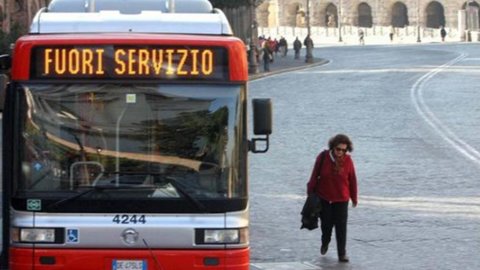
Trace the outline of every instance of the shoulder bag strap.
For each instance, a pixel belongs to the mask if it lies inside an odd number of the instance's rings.
[[[327,151],[324,150],[320,155],[320,161],[318,170],[319,174],[320,174],[322,167],[325,157],[326,154],[327,156]],[[316,180],[316,184],[314,188],[315,191],[319,185],[320,177],[320,175],[318,175]]]

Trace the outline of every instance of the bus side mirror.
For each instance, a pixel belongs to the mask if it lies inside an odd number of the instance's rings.
[[[249,150],[255,153],[264,153],[268,151],[269,147],[269,136],[272,132],[272,104],[270,99],[252,99],[253,117],[254,135],[266,135],[262,138],[253,138],[250,142],[249,146]],[[257,148],[257,142],[265,142],[265,148],[258,150]]]
[[[5,73],[9,71],[11,67],[12,60],[10,55],[6,54],[2,54],[4,55],[0,55],[0,73]]]

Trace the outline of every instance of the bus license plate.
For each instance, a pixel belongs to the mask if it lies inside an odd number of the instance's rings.
[[[112,270],[147,270],[147,262],[144,260],[113,260],[112,263]]]

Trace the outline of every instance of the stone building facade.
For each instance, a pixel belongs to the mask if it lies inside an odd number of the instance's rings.
[[[443,26],[450,28],[459,28],[478,29],[479,19],[478,15],[480,6],[477,0],[359,0],[266,0],[257,8],[257,22],[260,27],[277,27],[281,26],[296,27],[305,27],[307,20],[307,10],[310,15],[310,26],[327,27],[338,27],[339,24],[359,27],[390,26],[397,28],[416,26],[424,28],[439,28]],[[307,3],[311,6],[307,9]]]
[[[1,30],[5,33],[9,33],[14,26],[18,27],[21,32],[27,32],[29,28],[32,19],[40,8],[46,6],[50,0],[0,0],[0,24]]]
[[[257,3],[261,3],[256,9],[256,21],[252,24],[250,7],[246,6],[231,10],[224,10],[231,21],[235,34],[245,40],[252,36],[252,25],[262,28],[289,27],[307,27],[307,13],[310,14],[310,27],[334,28],[346,26],[370,28],[371,27],[393,27],[397,28],[420,27],[424,29],[444,27],[461,31],[468,29],[479,31],[479,18],[480,0],[253,0]],[[31,20],[39,9],[48,5],[51,0],[0,0],[0,28],[5,33],[9,33],[14,25],[23,33],[28,31]],[[306,7],[309,2],[309,9]]]

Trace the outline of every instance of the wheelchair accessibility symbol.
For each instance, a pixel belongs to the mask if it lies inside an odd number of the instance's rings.
[[[69,243],[78,243],[79,241],[79,234],[78,229],[67,229],[67,237],[66,242]]]

